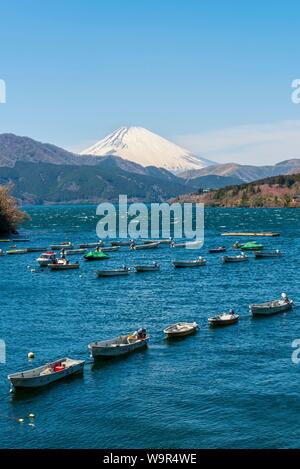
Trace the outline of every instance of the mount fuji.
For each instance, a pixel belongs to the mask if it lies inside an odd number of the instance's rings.
[[[142,127],[121,127],[93,145],[81,152],[81,155],[92,155],[101,157],[109,155],[114,155],[136,163],[144,167],[153,166],[166,169],[174,173],[179,173],[187,170],[200,169],[207,167],[212,162],[198,157],[189,151],[154,133]]]

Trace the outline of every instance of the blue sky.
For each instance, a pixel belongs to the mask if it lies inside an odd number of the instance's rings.
[[[123,125],[143,126],[183,144],[196,152],[221,160],[232,156],[218,147],[218,152],[212,150],[217,139],[228,129],[233,147],[235,131],[241,136],[240,129],[251,129],[251,138],[241,143],[248,148],[247,161],[263,162],[253,149],[253,157],[251,161],[251,147],[254,132],[261,134],[266,125],[272,127],[271,139],[279,133],[283,136],[282,150],[275,156],[276,138],[267,152],[265,161],[278,160],[287,140],[286,131],[287,121],[291,123],[293,131],[293,145],[281,159],[294,156],[300,157],[300,105],[293,104],[290,97],[292,80],[300,77],[299,47],[300,39],[300,3],[295,1],[267,1],[143,0],[46,0],[42,2],[37,0],[1,0],[0,55],[0,78],[7,82],[7,103],[0,106],[0,132],[11,132],[54,143],[67,148],[78,149],[88,145]],[[242,147],[240,140],[235,152]]]

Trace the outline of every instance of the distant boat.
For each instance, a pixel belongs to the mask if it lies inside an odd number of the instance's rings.
[[[222,313],[216,316],[208,318],[208,321],[211,326],[224,326],[233,324],[239,321],[239,315],[234,313]]]
[[[95,242],[79,244],[79,248],[91,248],[95,247],[95,248],[99,246],[100,247],[102,247],[104,244],[105,243],[101,240],[97,241],[99,242]]]
[[[28,253],[27,249],[10,249],[12,250],[7,250],[6,253],[10,255],[17,254],[24,254]]]
[[[202,247],[203,242],[201,241],[190,241],[177,243],[173,241],[171,244],[171,247],[174,248],[188,248],[193,249]]]
[[[149,337],[144,329],[141,329],[136,332],[129,334],[117,337],[112,339],[99,342],[95,342],[88,345],[89,350],[92,358],[100,358],[115,357],[126,354],[141,348],[146,347],[148,343]]]
[[[130,247],[131,249],[136,250],[142,250],[149,249],[158,248],[160,244],[159,242],[151,242],[153,243],[141,244],[136,244],[132,243]]]
[[[115,252],[119,250],[121,248],[118,246],[112,246],[108,247],[102,247],[100,248],[102,252]]]
[[[142,239],[142,242],[145,244],[147,244],[155,242],[159,242],[161,244],[171,244],[172,242],[172,238],[164,238],[162,239]]]
[[[71,242],[62,242],[62,243],[55,245],[51,245],[50,247],[52,250],[56,250],[69,249],[67,248],[72,249],[73,247],[73,246]]]
[[[64,250],[66,255],[72,255],[79,254],[83,254],[87,252],[87,249],[85,248],[79,248],[75,249],[70,249]]]
[[[133,242],[133,241],[131,238],[130,240],[116,241],[111,241],[111,246],[130,246]]]
[[[240,262],[247,261],[250,259],[244,254],[240,254],[242,255],[232,256],[223,256],[223,262],[225,263]]]
[[[40,367],[29,370],[8,375],[8,379],[10,380],[13,389],[35,388],[48,385],[56,381],[78,373],[82,373],[83,371],[85,360],[76,360],[66,357],[46,364]]]
[[[23,238],[16,238],[11,240],[13,241],[11,242],[29,242],[30,240],[31,239]]]
[[[109,255],[104,252],[100,251],[91,251],[84,255],[84,259],[87,261],[91,261],[104,260],[109,259]]]
[[[123,268],[108,270],[97,270],[96,272],[96,276],[99,277],[108,277],[124,275],[128,275],[130,271],[130,269],[126,267],[121,267]]]
[[[256,259],[267,258],[282,257],[283,255],[281,251],[277,250],[273,251],[268,251],[258,252],[254,252],[254,255]]]
[[[54,252],[44,252],[46,253],[42,253],[37,259],[37,261],[41,267],[45,267],[56,262],[57,262],[56,255],[56,253]]]
[[[136,265],[135,268],[137,272],[157,271],[161,270],[160,269],[160,265],[156,262],[151,263],[153,264],[143,265]]]
[[[264,249],[264,246],[254,241],[255,242],[241,243],[238,242],[233,245],[234,248],[249,251],[259,251]]]
[[[291,310],[293,307],[293,301],[289,299],[285,293],[281,293],[281,299],[275,300],[260,304],[253,304],[249,306],[250,311],[253,316],[262,316],[271,315]]]
[[[198,324],[196,322],[190,323],[185,322],[182,322],[171,325],[164,329],[164,333],[170,338],[187,336],[196,332],[198,328]]]
[[[209,250],[209,253],[221,253],[226,252],[226,248],[223,246],[219,246],[221,247],[214,248]]]
[[[180,268],[197,267],[206,265],[206,261],[204,258],[200,257],[197,259],[188,261],[173,261],[173,264],[175,268]]]
[[[225,236],[234,236],[238,237],[242,236],[251,237],[260,237],[258,236],[265,237],[279,237],[281,233],[277,232],[227,232],[220,235]]]
[[[28,253],[33,252],[40,252],[47,251],[47,247],[29,247],[27,248],[26,248]]]
[[[60,260],[56,263],[50,264],[48,264],[49,269],[54,271],[63,270],[70,270],[79,269],[79,263],[77,262],[72,264],[67,262],[64,262]]]

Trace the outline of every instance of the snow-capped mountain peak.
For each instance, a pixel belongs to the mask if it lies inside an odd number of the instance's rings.
[[[142,127],[122,127],[110,134],[90,147],[81,152],[82,155],[93,155],[98,156],[115,155],[127,160],[132,161],[143,166],[154,166],[164,168],[175,173],[178,173],[190,169],[200,169],[209,165],[206,161],[199,158],[187,150],[156,134]]]

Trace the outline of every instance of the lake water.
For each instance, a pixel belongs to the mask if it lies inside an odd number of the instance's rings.
[[[6,342],[6,364],[0,364],[0,445],[4,448],[175,448],[289,448],[300,447],[300,365],[291,363],[292,341],[300,337],[299,310],[296,306],[292,312],[262,319],[252,319],[247,308],[249,304],[279,297],[282,292],[287,292],[297,305],[300,300],[299,269],[300,231],[300,211],[287,209],[207,209],[206,214],[205,245],[199,252],[162,246],[156,250],[133,252],[126,248],[110,255],[111,260],[94,263],[81,262],[80,271],[31,273],[29,266],[35,267],[37,253],[0,257],[0,289],[1,293],[0,338]],[[47,245],[69,239],[75,243],[95,240],[95,206],[74,206],[70,207],[35,207],[28,209],[32,218],[21,231],[32,240],[28,245]],[[34,393],[10,395],[7,374],[33,367],[63,356],[86,359],[88,363],[83,376],[58,383]],[[247,263],[222,265],[219,255],[208,255],[208,249],[223,244],[229,248],[237,239],[220,237],[221,232],[232,230],[270,230],[282,232],[279,238],[259,238],[267,247],[281,249],[285,254],[284,258],[259,260],[252,259]],[[145,326],[151,336],[149,348],[122,358],[93,365],[89,359],[87,345],[91,341],[113,337],[136,329]],[[117,278],[95,279],[94,270],[100,267],[132,265],[142,260],[147,261],[158,260],[162,271]],[[195,335],[173,343],[165,340],[162,331],[165,326],[181,320],[198,322],[201,330]],[[240,323],[226,328],[213,330],[208,327],[207,317],[233,307],[240,315]],[[192,258],[200,254],[208,258],[207,266],[194,269],[173,269],[171,259]],[[27,356],[29,351],[35,351],[35,359],[29,363]],[[28,413],[35,413],[34,426],[29,424]],[[23,425],[17,421],[24,417]]]

